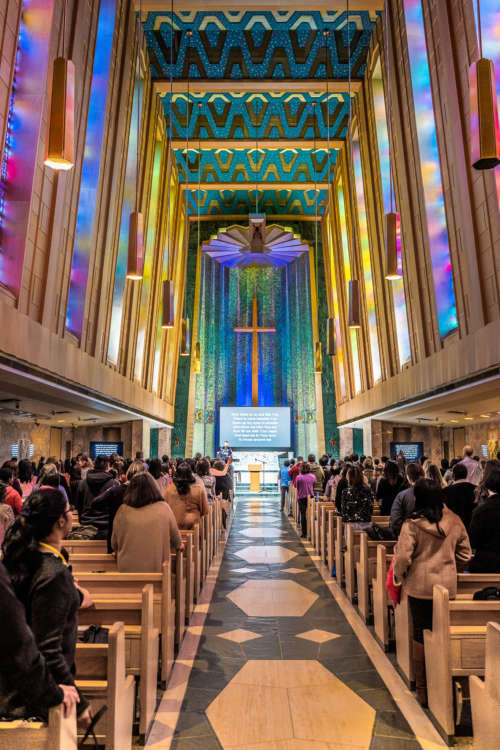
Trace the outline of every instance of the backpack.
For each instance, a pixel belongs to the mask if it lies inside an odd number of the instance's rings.
[[[88,540],[95,539],[98,535],[98,529],[92,525],[88,524],[86,525],[81,525],[77,527],[71,531],[67,538],[71,540]]]
[[[80,638],[80,642],[84,643],[93,644],[107,644],[109,636],[109,629],[98,625],[91,625],[81,634]]]

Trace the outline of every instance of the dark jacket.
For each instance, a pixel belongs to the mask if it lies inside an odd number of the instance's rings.
[[[445,502],[448,507],[461,518],[467,530],[469,530],[474,506],[476,486],[472,483],[467,481],[459,481],[445,488],[444,493],[446,498]]]
[[[1,628],[2,634],[0,640],[0,715],[18,717],[35,716],[46,719],[50,707],[60,704],[63,698],[63,693],[52,677],[45,660],[38,648],[32,632],[27,624],[24,608],[16,596],[5,567],[0,562],[0,596]]]
[[[400,474],[395,484],[391,484],[385,477],[381,478],[376,491],[376,498],[380,503],[381,514],[387,516],[391,514],[392,505],[397,495],[408,486],[406,480]]]
[[[468,567],[470,572],[479,573],[500,573],[500,494],[489,496],[489,499],[475,510],[472,516],[469,533],[472,548],[475,550],[475,554]]]
[[[336,508],[338,513],[341,514],[342,510],[342,495],[343,491],[348,487],[348,483],[346,478],[341,478],[338,483],[336,488],[335,501]]]
[[[81,596],[76,587],[70,569],[57,557],[51,554],[41,554],[42,562],[34,574],[25,578],[19,583],[14,583],[15,593],[24,605],[27,621],[32,630],[38,647],[44,657],[51,674],[57,684],[74,685],[74,665],[77,636],[78,612],[81,601]],[[88,705],[86,699],[80,694],[80,702],[76,708],[79,715]]]
[[[323,491],[323,487],[324,473],[322,468],[317,462],[311,462],[310,465],[310,473],[314,475],[315,479],[314,488],[314,492],[320,493]]]
[[[364,485],[360,487],[347,487],[342,491],[341,502],[341,514],[344,522],[370,522],[373,510],[373,493],[368,485]]]
[[[89,470],[85,479],[81,480],[78,486],[76,498],[76,506],[78,511],[80,522],[83,514],[87,509],[95,498],[102,494],[105,490],[117,483],[112,474],[108,472],[92,470]]]
[[[80,519],[82,524],[90,524],[95,526],[99,532],[97,538],[107,539],[108,553],[112,552],[111,540],[115,515],[123,502],[127,484],[114,484],[93,500]]]
[[[413,487],[409,487],[398,494],[393,502],[390,515],[390,526],[396,538],[399,537],[402,525],[407,518],[412,514],[415,508],[415,497]]]

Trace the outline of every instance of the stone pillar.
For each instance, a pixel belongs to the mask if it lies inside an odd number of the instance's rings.
[[[372,434],[372,419],[367,419],[362,421],[363,435],[363,451],[364,455],[369,456],[373,456],[372,449],[373,451]]]
[[[344,457],[352,454],[353,450],[353,429],[349,427],[339,427],[339,442],[340,458],[342,461]]]
[[[158,429],[158,456],[161,460],[162,455],[168,455],[170,458],[171,452],[171,447],[172,427],[164,427]]]
[[[144,458],[148,458],[150,447],[150,431],[151,425],[149,420],[142,419],[132,421],[131,458],[135,458],[136,452],[140,451],[144,454]]]

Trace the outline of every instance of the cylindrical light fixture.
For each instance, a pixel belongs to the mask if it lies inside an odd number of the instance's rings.
[[[401,256],[401,245],[400,218],[398,213],[394,212],[390,212],[385,215],[385,249],[386,261],[385,278],[389,280],[399,279],[402,275]]]
[[[201,373],[201,349],[199,341],[194,344],[194,353],[192,362],[193,366],[193,373],[197,374]]]
[[[320,341],[315,341],[315,354],[314,373],[322,373],[322,346]]]
[[[181,324],[181,337],[180,356],[190,356],[190,325],[189,318],[183,318]]]
[[[471,65],[469,73],[471,125],[471,148],[472,166],[478,170],[486,170],[494,168],[500,164],[500,130],[496,90],[494,65],[491,59],[482,58]]]
[[[133,280],[138,280],[143,278],[143,268],[144,262],[143,249],[143,238],[144,220],[142,212],[135,212],[130,213],[129,222],[128,253],[128,257],[126,278]]]
[[[336,335],[335,318],[329,317],[327,320],[327,352],[329,356],[335,356],[337,352],[336,341]]]
[[[53,63],[49,101],[49,115],[44,165],[59,171],[66,171],[74,167],[74,115],[75,71],[73,62],[62,57],[56,57]]]
[[[164,329],[172,329],[174,326],[174,285],[172,280],[164,280],[163,283],[162,306],[162,312],[161,327]]]
[[[348,326],[351,328],[361,328],[361,310],[360,295],[359,280],[354,279],[349,281],[348,292]]]

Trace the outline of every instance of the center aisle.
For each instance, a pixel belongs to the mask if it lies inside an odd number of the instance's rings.
[[[191,625],[188,633],[199,638],[199,644],[191,659],[182,659],[161,705],[147,746],[159,749],[170,747],[174,750],[237,750],[332,750],[352,748],[367,750],[418,750],[419,744],[289,522],[279,510],[278,495],[240,496],[238,500],[235,515],[210,603],[198,607],[198,613],[203,613],[204,626]],[[186,690],[177,721],[175,689]]]

